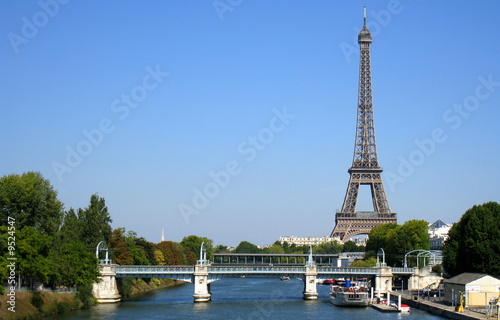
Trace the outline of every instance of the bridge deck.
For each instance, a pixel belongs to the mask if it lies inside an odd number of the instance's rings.
[[[208,273],[213,277],[256,275],[304,275],[307,269],[303,266],[243,266],[239,265],[235,266],[219,266],[208,266]],[[136,277],[141,278],[155,277],[162,278],[171,277],[175,279],[184,280],[190,279],[193,275],[195,271],[195,266],[116,266],[116,277]],[[316,270],[319,278],[356,275],[363,276],[373,276],[380,274],[380,268],[362,268],[326,267],[318,266]],[[393,274],[414,274],[414,268],[392,268]]]

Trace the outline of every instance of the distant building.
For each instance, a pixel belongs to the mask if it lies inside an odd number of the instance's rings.
[[[457,276],[444,280],[445,300],[449,302],[453,302],[457,305],[459,302],[459,297],[461,293],[465,294],[465,307],[474,306],[484,306],[488,305],[491,299],[498,298],[500,291],[500,280],[487,274],[475,273],[463,273]]]
[[[335,240],[339,241],[339,239],[325,236],[321,237],[306,237],[286,236],[281,236],[279,240],[279,242],[283,245],[284,242],[287,242],[289,245],[294,244],[297,246],[315,246],[323,243],[330,242]]]
[[[447,224],[440,220],[438,220],[433,223],[429,224],[428,231],[429,238],[430,242],[430,250],[441,250],[444,245],[444,243],[448,238],[448,233],[452,225]]]

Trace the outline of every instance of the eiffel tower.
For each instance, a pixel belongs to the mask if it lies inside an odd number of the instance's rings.
[[[370,67],[370,45],[372,41],[371,33],[366,25],[366,7],[364,7],[364,25],[358,36],[358,42],[360,46],[360,65],[358,97],[357,120],[354,154],[352,166],[348,171],[350,177],[341,212],[336,213],[335,220],[336,224],[330,236],[339,239],[343,243],[353,236],[363,234],[368,234],[373,227],[383,224],[397,222],[397,214],[391,212],[384,188],[381,176],[383,169],[379,167],[376,149],[375,133],[372,100],[371,74]],[[356,211],[356,206],[360,185],[370,185],[373,207],[374,211],[362,212]]]

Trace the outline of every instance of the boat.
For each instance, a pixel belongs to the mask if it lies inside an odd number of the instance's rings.
[[[284,281],[288,281],[291,279],[287,276],[282,276],[281,278],[280,276],[280,280]]]
[[[323,281],[322,284],[325,285],[336,285],[337,283],[338,282],[334,279],[327,279]]]
[[[410,308],[409,306],[405,304],[401,304],[400,309],[399,307],[400,312],[410,312]]]
[[[390,307],[391,307],[399,311],[400,312],[410,312],[410,306],[409,306],[405,304],[401,304],[399,308],[396,302],[391,302]]]
[[[342,287],[336,287],[334,286],[330,295],[330,301],[333,305],[345,307],[367,307],[369,304],[369,299],[368,292],[366,291],[357,290],[351,287],[344,288]]]

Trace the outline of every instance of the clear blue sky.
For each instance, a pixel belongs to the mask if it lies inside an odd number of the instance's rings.
[[[66,209],[88,206],[90,195],[96,193],[105,198],[115,227],[123,227],[157,243],[163,226],[168,240],[178,241],[191,234],[209,237],[217,244],[236,245],[243,240],[262,245],[274,242],[281,235],[328,236],[334,227],[334,212],[341,207],[347,186],[354,145],[359,57],[356,36],[362,25],[363,5],[367,5],[369,27],[373,33],[372,68],[377,145],[389,202],[400,223],[413,219],[456,221],[469,207],[489,201],[500,201],[499,187],[500,51],[500,2],[496,1],[311,1],[59,1],[4,1],[0,3],[1,53],[0,175],[38,170],[51,181]],[[369,209],[368,191],[363,189],[358,210]],[[210,197],[198,196],[196,189]]]

